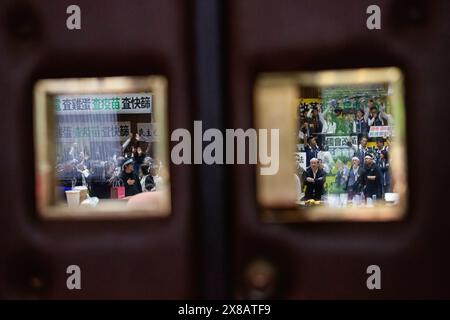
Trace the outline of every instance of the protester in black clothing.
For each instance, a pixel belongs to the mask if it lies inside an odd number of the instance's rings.
[[[365,188],[364,193],[366,198],[375,195],[377,199],[382,199],[382,175],[379,167],[375,163],[373,154],[367,154],[365,157],[365,169],[364,167],[365,172],[364,176]]]
[[[150,164],[146,163],[145,163],[141,165],[142,176],[141,181],[140,181],[143,193],[144,192],[153,191],[156,185],[153,177],[150,173]]]
[[[125,196],[132,196],[142,192],[142,190],[138,175],[137,176],[134,172],[133,161],[132,159],[127,159],[122,166],[122,171],[119,177],[122,181],[125,187]]]
[[[324,193],[324,186],[326,174],[323,170],[319,168],[319,160],[316,158],[312,158],[310,161],[310,167],[306,170],[305,179],[306,190],[305,191],[305,200],[313,199],[316,200],[321,200],[321,197]]]
[[[321,148],[323,144],[322,140],[322,137],[321,132],[322,134],[323,124],[321,118],[319,114],[319,108],[315,105],[312,109],[312,114],[308,122],[309,124],[309,133],[315,137],[316,137],[317,143]]]
[[[136,152],[133,154],[133,158],[134,164],[133,162],[134,168],[134,172],[138,175],[139,175],[140,169],[145,159],[146,155],[142,150],[142,148],[143,147],[139,146],[136,148]]]
[[[381,150],[379,163],[378,164],[379,167],[382,175],[382,188],[383,194],[391,192],[391,184],[390,169],[389,154],[387,150]]]
[[[91,173],[87,179],[88,184],[89,188],[89,195],[92,197],[97,197],[101,199],[105,199],[110,198],[110,185],[108,181],[109,177],[107,175],[105,171],[105,167],[99,163],[93,165],[91,169]]]
[[[307,164],[310,163],[311,159],[319,157],[318,156],[318,152],[319,154],[320,149],[317,144],[316,139],[316,138],[311,136],[307,138],[307,143],[304,148],[306,153],[306,162]]]

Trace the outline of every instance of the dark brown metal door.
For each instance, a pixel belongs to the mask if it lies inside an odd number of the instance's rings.
[[[449,109],[445,106],[449,99],[449,2],[379,0],[382,13],[382,30],[370,31],[365,26],[367,1],[239,0],[222,1],[140,0],[133,1],[81,0],[76,3],[82,9],[82,30],[70,32],[66,27],[66,1],[3,1],[0,5],[0,135],[2,139],[2,186],[0,190],[0,298],[239,298],[254,297],[273,298],[450,298],[449,216],[446,201],[449,174],[446,165]],[[255,167],[251,165],[220,166],[196,165],[171,165],[172,213],[168,219],[133,219],[118,221],[47,221],[39,219],[36,210],[34,168],[32,94],[37,79],[162,74],[169,79],[169,132],[177,128],[192,129],[194,120],[203,120],[203,128],[251,128],[253,124],[253,92],[255,76],[262,72],[337,69],[396,66],[404,71],[407,114],[408,181],[410,193],[407,216],[401,222],[365,223],[356,222],[284,224],[262,223],[256,199]],[[66,267],[73,264],[79,265],[82,271],[82,290],[68,290]],[[381,266],[382,290],[368,290],[366,267],[373,264]],[[266,291],[255,286],[255,279],[261,271],[270,285]]]

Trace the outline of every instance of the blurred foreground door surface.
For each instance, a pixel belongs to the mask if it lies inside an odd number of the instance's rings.
[[[254,83],[256,76],[263,72],[309,71],[397,66],[404,73],[409,193],[408,211],[404,220],[397,222],[365,223],[358,222],[277,224],[262,223],[260,219],[261,211],[256,202],[255,168],[251,166],[233,166],[231,188],[233,203],[233,272],[234,295],[240,297],[316,298],[450,298],[450,277],[447,271],[450,266],[450,232],[450,221],[447,201],[449,173],[445,172],[439,178],[429,172],[445,166],[448,149],[439,142],[449,137],[443,118],[447,118],[450,112],[443,102],[448,101],[449,65],[447,54],[450,48],[448,14],[450,10],[448,1],[378,1],[381,11],[381,30],[367,30],[366,25],[368,1],[315,1],[233,0],[228,2],[227,31],[229,114],[228,127],[249,128],[254,125],[253,105]],[[371,265],[378,265],[381,270],[381,290],[368,290],[366,268]],[[266,289],[259,288],[264,283]]]
[[[81,0],[76,3],[81,9],[81,30],[69,31],[66,25],[68,3],[43,0],[37,1],[3,1],[0,5],[0,132],[3,154],[2,186],[0,190],[0,297],[7,298],[340,298],[450,298],[449,211],[446,205],[450,176],[446,168],[449,108],[445,105],[449,100],[449,3],[443,0],[431,2],[382,0],[378,2],[382,13],[382,30],[367,30],[366,23],[368,1],[245,0],[216,1],[144,0],[129,1]],[[40,220],[36,212],[33,142],[33,86],[37,79],[159,74],[168,77],[168,134],[178,127],[192,131],[193,120],[203,120],[203,128],[250,128],[254,126],[253,101],[254,80],[260,72],[307,71],[397,66],[404,72],[407,135],[409,199],[407,217],[400,222],[366,223],[359,222],[282,224],[262,222],[256,199],[255,165],[215,166],[170,166],[172,211],[168,219],[106,220],[98,221]],[[66,267],[77,264],[81,269],[81,290],[68,290]],[[377,264],[381,269],[381,290],[368,290],[366,268]]]
[[[178,166],[170,167],[172,180],[172,214],[166,219],[141,219],[85,221],[63,220],[40,220],[36,212],[33,143],[33,87],[37,79],[118,76],[163,75],[168,79],[169,129],[190,126],[192,109],[191,63],[190,5],[188,1],[165,0],[147,1],[94,1],[82,0],[75,3],[81,8],[81,30],[70,30],[66,28],[68,2],[45,1],[3,1],[0,5],[1,24],[0,41],[0,94],[3,100],[1,108],[0,129],[3,138],[4,154],[10,166],[2,171],[5,182],[1,188],[0,215],[0,296],[4,298],[193,298],[197,296],[196,284],[192,199],[195,193],[190,167]],[[77,264],[81,270],[81,290],[68,290],[66,286],[66,267]]]

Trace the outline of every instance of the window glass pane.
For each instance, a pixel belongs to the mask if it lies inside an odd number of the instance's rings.
[[[258,128],[280,128],[280,170],[274,176],[258,176],[257,199],[263,209],[265,219],[272,221],[361,220],[374,221],[393,220],[401,218],[405,212],[407,192],[405,150],[405,121],[401,72],[395,68],[366,69],[259,75],[255,90],[255,115]]]
[[[167,160],[166,125],[165,119],[166,107],[166,79],[160,76],[131,78],[125,77],[77,79],[41,80],[35,85],[35,143],[37,155],[37,197],[39,212],[45,217],[67,218],[124,217],[158,215],[167,215],[170,208],[170,191],[169,169]]]

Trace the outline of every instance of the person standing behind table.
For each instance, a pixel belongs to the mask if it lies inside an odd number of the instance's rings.
[[[364,193],[366,198],[375,195],[377,199],[382,199],[382,177],[381,172],[379,168],[375,163],[374,158],[372,154],[367,154],[365,157],[365,166],[364,168],[365,172],[364,176],[365,188]]]
[[[122,167],[122,171],[119,176],[119,177],[122,181],[125,187],[125,195],[126,197],[135,195],[142,192],[142,188],[140,183],[139,178],[134,172],[133,161],[132,159],[128,159],[123,163]]]
[[[323,122],[323,126],[322,133],[325,134],[335,134],[336,132],[336,122],[334,122],[332,117],[331,114],[326,114],[324,119]]]
[[[343,113],[343,109],[339,108],[334,109],[335,117],[336,128],[335,133],[337,134],[346,135],[350,133],[351,129],[349,124],[346,119],[346,118]]]
[[[333,166],[333,157],[327,145],[324,145],[322,150],[319,151],[316,157],[317,158],[318,158],[320,162],[323,166],[323,168],[326,174],[328,174],[330,173]]]
[[[305,171],[301,165],[299,160],[297,157],[296,162],[296,172],[294,173],[295,177],[297,196],[298,196],[296,200],[300,200],[303,196],[303,185]]]
[[[310,135],[315,136],[317,140],[318,145],[322,147],[322,135],[321,135],[323,127],[323,115],[319,113],[319,109],[317,106],[313,106],[307,114],[309,126],[309,131]]]
[[[364,163],[365,156],[372,151],[371,150],[371,149],[367,147],[367,143],[368,141],[367,137],[362,137],[358,146],[350,144],[352,143],[350,142],[348,142],[348,146],[352,148],[354,150],[354,154],[353,156],[358,158],[360,161],[360,163]]]
[[[156,161],[150,166],[150,170],[149,172],[150,174],[153,178],[155,185],[154,189],[151,191],[157,191],[162,190],[163,184],[163,178],[160,174],[161,163],[157,164],[159,163]]]
[[[359,139],[363,136],[366,136],[368,133],[368,125],[366,120],[364,116],[364,110],[362,109],[358,109],[356,113],[355,118],[353,122],[353,133],[357,134]]]
[[[134,172],[139,176],[141,166],[143,163],[145,159],[146,155],[143,151],[141,146],[138,146],[135,151],[137,151],[133,154],[134,168]]]
[[[105,166],[100,163],[96,163],[92,165],[91,172],[87,180],[89,189],[89,195],[92,197],[96,197],[100,199],[105,199],[110,198],[110,187],[105,170]]]
[[[378,165],[380,169],[382,176],[382,194],[383,194],[391,192],[391,182],[390,171],[389,154],[387,150],[382,150],[380,153],[380,159]]]
[[[306,163],[308,164],[312,158],[318,158],[318,155],[320,151],[320,149],[317,144],[316,139],[316,138],[311,136],[307,138],[307,143],[304,148],[306,153]]]
[[[352,166],[349,172],[348,178],[345,189],[347,190],[348,194],[348,200],[352,200],[354,196],[360,194],[363,188],[364,169],[360,166],[360,161],[357,157],[353,157],[352,160]]]
[[[153,177],[150,173],[150,169],[149,171],[151,165],[147,163],[143,163],[141,167],[142,175],[143,175],[140,181],[142,189],[143,192],[147,192],[154,191],[155,187],[155,182]]]
[[[340,160],[339,159],[336,163],[336,166],[338,170],[336,174],[335,185],[339,190],[344,190],[348,180],[349,170],[347,166]]]
[[[377,107],[373,106],[372,105],[369,109],[370,114],[369,115],[367,121],[369,127],[374,126],[382,126],[386,125],[384,120],[380,117]]]
[[[386,150],[385,145],[384,146],[385,139],[381,137],[377,137],[379,138],[376,138],[376,145],[374,149],[373,148],[374,155],[375,153],[376,164],[379,165],[381,155],[381,151]]]
[[[326,175],[324,171],[319,168],[319,160],[316,158],[312,158],[310,161],[310,167],[306,170],[305,179],[306,190],[305,191],[305,200],[309,200],[312,199],[316,200],[320,200],[324,192],[324,186]]]

